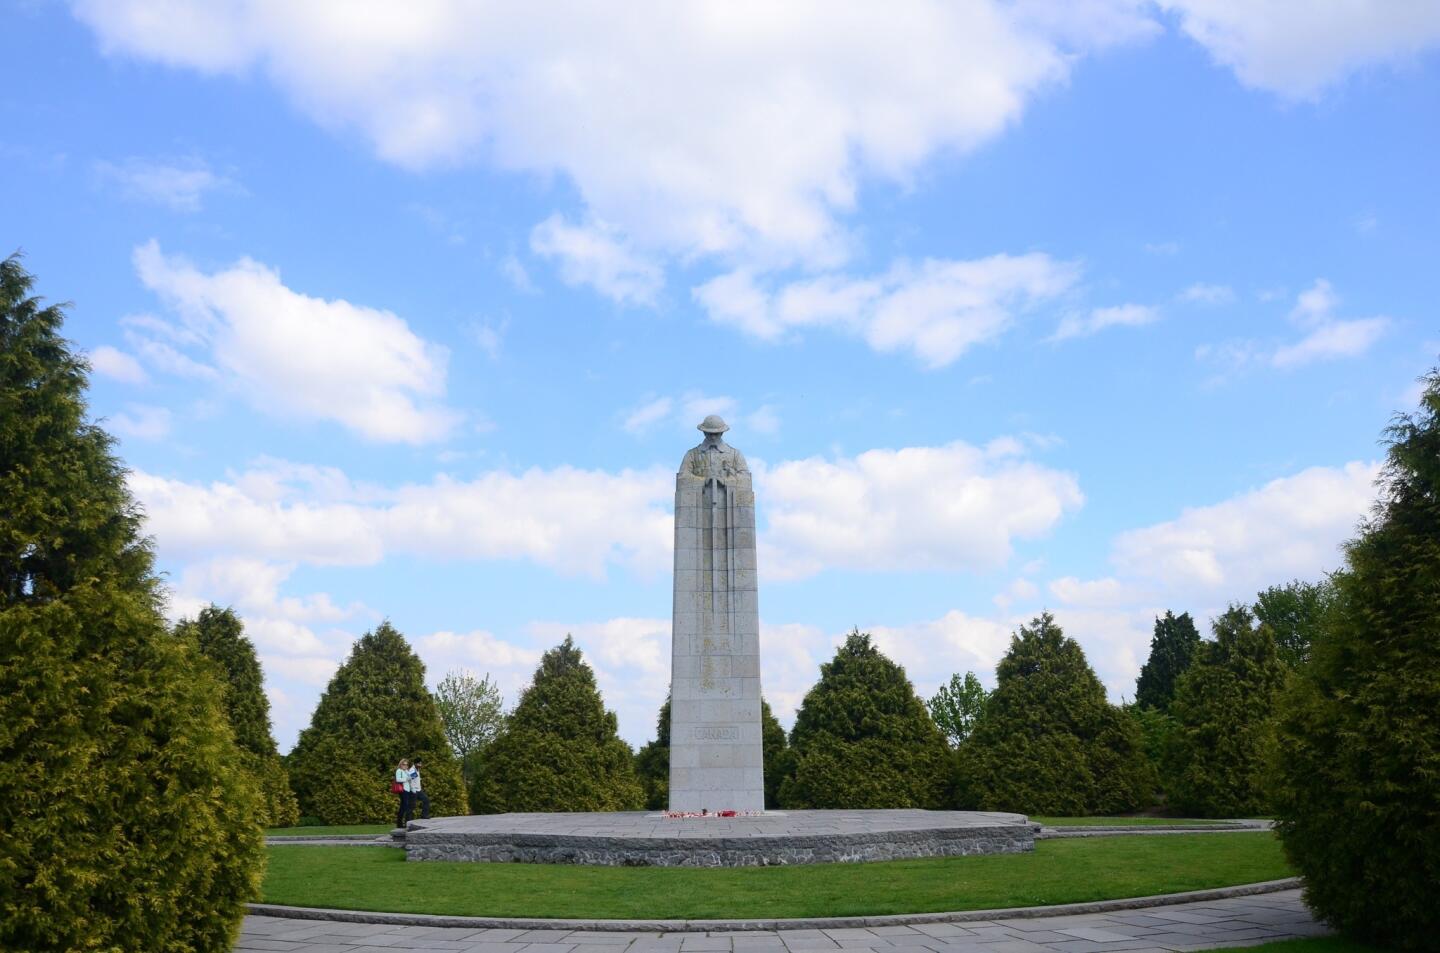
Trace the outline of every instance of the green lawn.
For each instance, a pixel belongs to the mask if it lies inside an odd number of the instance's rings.
[[[348,834],[370,834],[379,835],[387,833],[393,828],[389,825],[371,825],[316,826],[277,828],[266,829],[265,836],[269,837],[298,836],[324,836]]]
[[[1248,953],[1383,953],[1382,948],[1334,937],[1280,941],[1242,948]]]
[[[1227,835],[1129,836],[1041,841],[1033,853],[888,862],[735,869],[617,868],[554,865],[406,862],[401,850],[282,846],[269,848],[270,863],[261,892],[266,903],[398,912],[500,916],[675,919],[831,916],[981,909],[1113,899],[1271,880],[1293,875],[1273,834],[1261,832]]]
[[[1136,817],[1098,817],[1094,816],[1074,817],[1054,817],[1032,816],[1029,820],[1048,826],[1188,826],[1209,827],[1218,825],[1222,822],[1214,820],[1184,818]]]

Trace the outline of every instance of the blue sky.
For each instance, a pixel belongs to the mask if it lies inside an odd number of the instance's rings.
[[[764,689],[785,721],[849,627],[872,630],[926,695],[953,672],[976,671],[987,683],[1014,627],[1047,607],[1080,643],[1116,700],[1131,693],[1157,612],[1190,611],[1200,622],[1271,583],[1322,577],[1372,499],[1380,430],[1440,353],[1440,188],[1440,14],[1425,3],[1168,2],[811,4],[558,4],[513,11],[444,0],[405,4],[15,2],[0,12],[0,245],[23,250],[43,296],[72,302],[67,333],[93,360],[92,409],[118,437],[180,616],[212,600],[238,609],[262,654],[280,745],[288,748],[353,639],[386,616],[411,639],[434,680],[456,667],[494,675],[512,701],[544,649],[572,631],[594,664],[628,741],[646,740],[668,680],[671,477],[705,413],[720,412],[757,473]]]

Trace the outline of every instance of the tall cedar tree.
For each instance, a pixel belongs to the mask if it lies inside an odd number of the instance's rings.
[[[242,753],[242,763],[257,779],[263,802],[263,824],[268,827],[284,827],[296,824],[299,818],[298,802],[291,788],[288,773],[278,755],[269,717],[269,703],[263,689],[263,675],[253,644],[244,634],[242,622],[232,610],[210,605],[203,609],[194,620],[183,619],[176,627],[176,637],[191,640],[201,654],[217,665],[217,678],[225,685],[224,706],[229,723]]]
[[[1156,618],[1152,638],[1149,657],[1142,667],[1137,683],[1135,703],[1140,707],[1168,713],[1174,695],[1177,679],[1192,665],[1201,637],[1189,614],[1183,613],[1177,617],[1169,610],[1163,618]]]
[[[1263,782],[1265,761],[1273,736],[1272,715],[1277,694],[1287,674],[1268,626],[1256,626],[1248,608],[1234,605],[1213,622],[1214,641],[1203,642],[1195,661],[1180,679],[1170,711],[1176,722],[1165,757],[1165,786],[1170,804],[1188,815],[1212,817],[1243,817],[1267,811]]]
[[[1421,407],[1415,415],[1399,415],[1387,431],[1389,449],[1376,511],[1345,549],[1345,568],[1334,576],[1335,601],[1311,647],[1311,660],[1299,672],[1279,704],[1277,757],[1273,798],[1285,851],[1306,880],[1306,900],[1319,915],[1344,932],[1403,950],[1433,950],[1440,933],[1440,904],[1435,903],[1435,885],[1440,882],[1440,368],[1425,377]]]
[[[398,760],[423,758],[422,779],[434,815],[465,814],[465,796],[460,771],[446,739],[436,706],[424,683],[424,666],[401,634],[387,620],[355,642],[350,655],[331,680],[287,762],[303,814],[317,817],[328,824],[383,823],[396,817],[396,798],[388,792]]]
[[[471,787],[471,809],[477,813],[638,810],[644,806],[645,794],[635,771],[632,749],[618,736],[616,716],[605,709],[593,672],[568,634],[563,643],[545,653],[534,677],[494,741],[480,752],[478,774]]]
[[[1269,626],[1274,636],[1280,658],[1292,669],[1298,669],[1309,660],[1311,642],[1334,595],[1334,588],[1328,581],[1317,584],[1306,583],[1296,580],[1282,586],[1273,586],[1259,593],[1253,611],[1258,621]]]
[[[671,700],[668,695],[658,714],[656,738],[645,745],[636,753],[636,770],[645,792],[645,806],[647,810],[665,810],[668,804],[669,749]],[[763,696],[761,700],[762,751],[765,785],[765,805],[769,808],[776,808],[779,785],[788,772],[788,747],[785,733]]]
[[[959,798],[962,806],[1034,814],[1063,815],[1113,814],[1148,805],[1154,793],[1155,775],[1145,756],[1137,723],[1108,701],[1104,690],[1077,642],[1066,637],[1047,611],[1013,635],[1009,649],[997,666],[997,688],[992,692],[984,714],[959,752]]]
[[[29,295],[34,280],[13,256],[0,263],[0,756],[9,767],[0,780],[0,950],[46,951],[92,949],[229,950],[248,901],[256,896],[263,849],[254,780],[234,767],[238,752],[219,700],[221,688],[192,647],[168,633],[148,543],[140,536],[141,516],[128,492],[110,436],[86,420],[87,367],[60,335],[64,312]]]
[[[779,801],[784,807],[799,809],[850,808],[943,808],[949,799],[950,754],[946,741],[900,666],[881,653],[868,635],[853,630],[831,661],[822,665],[820,678],[803,699],[791,737],[795,771],[780,784]]]

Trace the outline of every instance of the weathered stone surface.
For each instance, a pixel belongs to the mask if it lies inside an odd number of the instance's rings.
[[[898,810],[893,811],[805,811],[732,818],[676,818],[644,813],[588,814],[517,814],[446,818],[411,823],[404,840],[407,859],[494,862],[565,863],[610,866],[673,866],[702,867],[864,862],[910,858],[1032,851],[1038,827],[1019,814]]]
[[[754,496],[745,456],[719,438],[727,425],[713,415],[700,425],[707,439],[686,454],[676,478],[669,803],[674,811],[764,810],[764,793],[760,714],[759,630],[756,579]]]

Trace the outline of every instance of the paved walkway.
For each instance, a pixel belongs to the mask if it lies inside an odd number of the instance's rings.
[[[283,919],[247,916],[236,953],[377,953],[582,953],[821,953],[838,949],[886,953],[1157,953],[1253,944],[1273,940],[1324,935],[1329,931],[1316,922],[1300,901],[1300,890],[1110,913],[850,929],[734,932],[618,933],[578,930],[516,930],[399,926]]]

